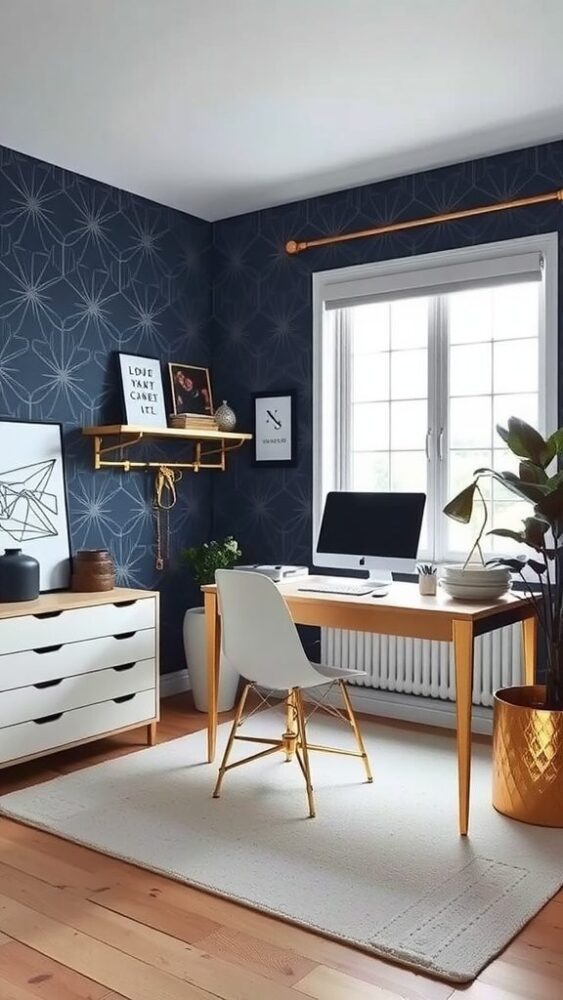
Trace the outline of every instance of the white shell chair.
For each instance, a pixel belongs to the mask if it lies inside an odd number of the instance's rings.
[[[216,576],[221,617],[222,652],[246,681],[236,712],[219,772],[213,796],[218,798],[226,770],[279,751],[285,752],[287,761],[295,755],[306,782],[310,816],[315,817],[315,804],[309,762],[309,750],[316,750],[360,757],[363,762],[368,783],[373,781],[369,762],[361,734],[344,681],[348,678],[363,676],[364,672],[340,669],[312,663],[306,656],[295,625],[292,620],[280,591],[270,579],[263,575],[246,571],[218,570]],[[351,751],[309,744],[307,740],[305,711],[302,692],[331,682],[340,685],[347,717],[355,735],[358,751]],[[279,740],[236,735],[237,729],[242,724],[244,707],[250,690],[254,686],[286,692],[286,730]],[[235,740],[268,745],[266,749],[229,765],[228,760]]]

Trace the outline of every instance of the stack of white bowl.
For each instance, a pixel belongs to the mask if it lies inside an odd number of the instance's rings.
[[[446,565],[440,568],[440,584],[444,591],[453,598],[468,601],[495,600],[510,590],[512,585],[510,569],[503,567],[478,567],[472,564],[466,569],[461,564],[457,565]]]

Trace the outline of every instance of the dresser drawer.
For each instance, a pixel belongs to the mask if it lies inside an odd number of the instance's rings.
[[[30,614],[15,618],[3,618],[0,622],[0,653],[14,653],[24,649],[34,649],[66,642],[78,642],[83,639],[94,639],[100,636],[122,634],[144,628],[155,628],[155,603],[153,598],[147,598],[142,600],[121,602],[117,604],[101,604],[88,608],[72,608],[68,611],[56,611],[43,614]]]
[[[156,694],[153,689],[135,694],[127,700],[117,702],[112,700],[67,712],[34,722],[27,722],[0,730],[0,764],[62,748],[67,744],[80,742],[116,730],[153,720],[156,716]]]
[[[119,667],[52,681],[47,681],[38,685],[0,692],[0,729],[6,727],[105,701],[129,694],[156,688],[155,660],[145,660]]]
[[[119,636],[109,636],[73,643],[43,647],[0,656],[0,692],[38,683],[90,672],[156,657],[156,630],[149,628]]]

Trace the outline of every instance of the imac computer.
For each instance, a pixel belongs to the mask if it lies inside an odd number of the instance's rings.
[[[328,493],[326,501],[314,559],[315,565],[343,569],[368,570],[368,579],[345,585],[343,580],[340,589],[336,578],[332,580],[333,592],[348,593],[366,593],[373,591],[382,596],[387,593],[392,580],[391,572],[414,573],[426,498],[424,493],[379,493],[343,491]],[[308,589],[314,589],[312,582]],[[327,581],[323,590],[329,586]]]

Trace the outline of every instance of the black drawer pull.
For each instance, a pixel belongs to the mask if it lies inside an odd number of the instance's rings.
[[[115,672],[123,672],[131,669],[135,666],[135,662],[128,663],[112,667]]]
[[[62,643],[40,648],[34,650],[35,653],[40,654],[55,652],[61,649],[63,644]]]
[[[63,678],[58,678],[60,679],[49,680],[37,683],[33,685],[36,689],[44,689],[57,686],[62,682]]]
[[[64,712],[60,712],[34,720],[35,724],[40,725],[50,723],[56,721],[62,717],[63,713]]]
[[[120,640],[126,639],[130,638],[136,634],[135,630],[129,632],[121,633],[113,636],[115,639]]]
[[[135,693],[131,693],[133,694],[124,695],[119,697],[114,698],[113,701],[118,704],[120,704],[131,700],[135,698]]]
[[[129,607],[137,603],[136,599],[132,599],[134,600],[130,600],[118,602],[114,602],[114,606],[118,608],[122,608]]]
[[[61,615],[63,611],[52,611],[50,612],[46,612],[34,614],[34,617],[38,619],[47,619],[57,617]]]

